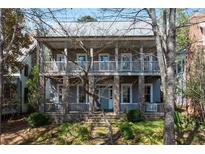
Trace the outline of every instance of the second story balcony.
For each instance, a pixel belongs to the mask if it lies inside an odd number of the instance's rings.
[[[45,62],[44,63],[44,73],[53,75],[54,74],[58,75],[61,74],[68,74],[83,73],[83,72],[96,74],[103,75],[119,74],[126,75],[128,74],[131,75],[145,74],[150,75],[159,75],[159,70],[158,61],[131,61],[133,62],[127,61],[117,61],[119,62],[113,61],[92,61],[94,62],[88,61],[70,61],[66,62],[58,61],[47,61]]]

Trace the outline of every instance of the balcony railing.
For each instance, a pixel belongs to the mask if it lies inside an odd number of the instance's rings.
[[[85,72],[96,73],[104,73],[108,72],[109,73],[116,72],[120,72],[143,73],[159,73],[159,69],[158,62],[156,61],[148,61],[150,62],[144,61],[145,62],[137,61],[131,61],[133,62],[127,61],[118,61],[118,63],[115,61],[94,61],[91,65],[91,62],[89,61],[75,61],[77,62],[68,61],[67,63],[59,61],[47,61],[45,62],[44,63],[44,73],[73,73],[87,71]]]

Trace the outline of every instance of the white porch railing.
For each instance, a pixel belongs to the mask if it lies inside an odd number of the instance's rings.
[[[89,104],[83,103],[69,103],[68,106],[68,110],[71,111],[85,112],[88,112],[89,108]]]
[[[88,112],[89,107],[88,104],[82,103],[69,103],[68,106],[68,111],[71,112],[69,111],[74,112]],[[63,112],[64,110],[64,104],[60,103],[45,103],[45,111],[48,112]]]
[[[57,61],[47,61],[45,62],[44,63],[44,72],[47,73],[60,73],[64,72],[72,73],[81,72],[83,71],[96,73],[105,72],[122,72],[141,73],[159,73],[159,69],[158,62],[156,61],[149,62],[133,61],[132,62],[128,61],[119,61],[117,64],[116,61],[94,61],[91,65],[91,62],[89,61],[75,61],[77,62],[68,61],[67,64],[65,62]]]
[[[145,103],[144,102],[143,107],[144,112],[164,112],[164,103]]]
[[[121,104],[120,105],[120,111],[123,112],[127,112],[134,109],[138,110],[142,109],[145,112],[164,112],[164,103],[144,103],[141,109],[141,105],[140,103],[123,103]],[[68,106],[68,111],[71,112],[88,112],[89,110],[89,104],[83,103],[69,103]],[[64,104],[60,103],[46,103],[45,106],[45,111],[48,112],[63,112],[64,110]]]
[[[138,103],[128,103],[124,104],[126,103],[121,103],[120,106],[120,111],[123,112],[128,112],[130,110],[135,110],[133,109],[140,110],[140,104]]]

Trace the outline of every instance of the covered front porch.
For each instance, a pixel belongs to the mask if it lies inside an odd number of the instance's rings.
[[[63,102],[64,92],[63,78],[62,76],[55,79],[47,78],[45,81],[45,102],[43,105],[43,111],[51,113],[64,113],[66,105],[68,113],[92,113],[100,111],[109,112],[116,114],[123,113],[127,112],[134,109],[139,110],[144,113],[152,113],[163,112],[164,106],[161,100],[160,87],[160,81],[158,77],[142,76],[113,76],[105,77],[101,76],[97,77],[90,77],[89,87],[85,88],[78,78],[70,79],[69,90],[69,100],[65,106],[64,100]],[[90,95],[91,92],[94,95]]]

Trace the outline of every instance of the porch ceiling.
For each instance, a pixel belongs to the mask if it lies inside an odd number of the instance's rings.
[[[59,38],[53,37],[55,38],[48,37],[44,38],[37,38],[37,40],[47,46],[48,48],[56,50],[60,50],[65,48],[72,49],[82,48],[82,46],[89,49],[90,48],[112,48],[116,47],[117,44],[119,48],[138,48],[142,45],[145,47],[155,47],[155,42],[153,37],[120,37],[114,38],[110,37],[100,38],[69,38],[57,37]]]

